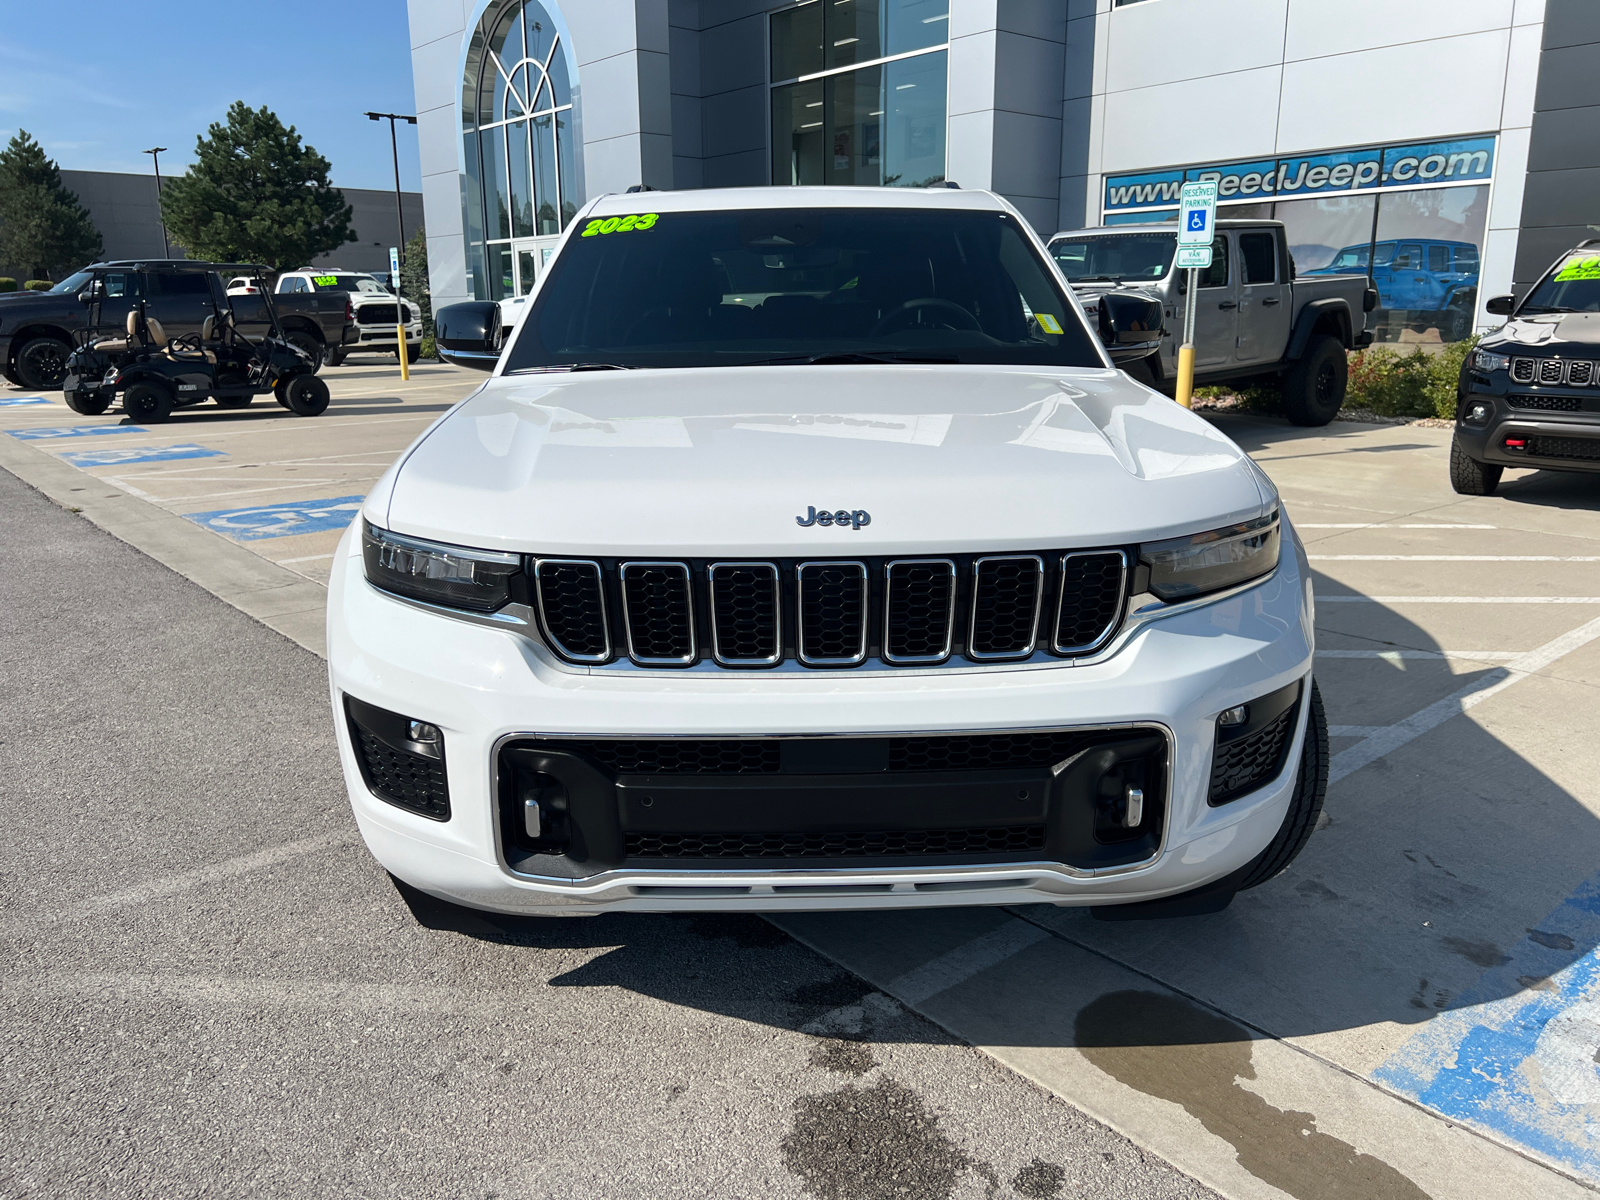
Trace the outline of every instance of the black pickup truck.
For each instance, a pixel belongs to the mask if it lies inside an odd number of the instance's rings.
[[[130,309],[141,304],[147,317],[156,317],[170,337],[199,332],[206,316],[232,308],[236,326],[248,336],[269,324],[260,295],[229,296],[219,275],[195,273],[195,264],[172,260],[98,262],[72,275],[47,292],[0,293],[0,373],[13,384],[33,390],[55,390],[61,386],[69,353],[93,334],[121,331]],[[273,297],[286,338],[321,364],[325,350],[360,338],[345,294],[288,294]]]

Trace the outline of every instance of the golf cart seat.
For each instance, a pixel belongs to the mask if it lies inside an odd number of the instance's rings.
[[[157,318],[146,316],[143,321],[147,332],[147,340],[159,350],[163,356],[173,361],[215,364],[217,360],[215,354],[198,346],[190,347],[176,345],[167,335],[161,323]],[[135,325],[135,315],[130,312],[130,326]]]

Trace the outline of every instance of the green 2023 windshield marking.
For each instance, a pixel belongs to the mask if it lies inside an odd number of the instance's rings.
[[[658,213],[645,213],[618,217],[598,218],[589,221],[580,236],[587,237],[618,232],[647,230],[653,227],[659,218]]]
[[[1570,262],[1560,269],[1554,277],[1557,282],[1600,279],[1600,256],[1592,256]]]

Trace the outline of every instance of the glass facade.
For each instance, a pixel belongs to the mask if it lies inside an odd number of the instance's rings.
[[[577,178],[573,123],[573,89],[565,47],[553,21],[537,0],[514,0],[490,7],[471,36],[463,82],[463,204],[469,290],[477,299],[497,299],[528,293],[545,256],[536,240],[557,237],[584,201]]]
[[[948,0],[804,0],[770,17],[770,44],[772,179],[773,183],[924,187],[945,178],[946,150]]]

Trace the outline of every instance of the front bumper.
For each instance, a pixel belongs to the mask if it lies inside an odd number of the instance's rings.
[[[1464,400],[1458,411],[1454,436],[1464,451],[1478,461],[1501,466],[1569,471],[1600,471],[1600,388],[1510,383],[1502,370],[1491,375],[1469,372]],[[1466,417],[1476,402],[1490,407],[1485,421],[1469,422]]]
[[[356,337],[345,344],[365,345],[386,345],[392,347],[397,344],[397,327],[393,325],[387,326],[356,326]],[[406,326],[406,340],[408,344],[420,342],[422,336],[422,327],[419,321]]]
[[[364,579],[357,534],[347,535],[336,555],[329,596],[328,650],[342,764],[357,822],[373,855],[397,877],[443,899],[490,910],[558,915],[708,909],[775,911],[1047,902],[1087,906],[1159,898],[1202,886],[1247,864],[1276,835],[1289,805],[1310,704],[1299,703],[1282,769],[1256,790],[1215,808],[1208,803],[1218,712],[1309,680],[1313,642],[1311,586],[1297,541],[1288,530],[1283,561],[1270,579],[1237,595],[1150,623],[1098,660],[1043,669],[682,673],[662,669],[606,676],[561,664],[527,637],[428,612],[376,591]],[[787,858],[776,864],[657,866],[635,856],[592,874],[560,874],[508,845],[497,799],[499,750],[522,737],[743,738],[759,740],[1085,729],[1120,735],[1156,730],[1166,748],[1160,833],[1136,860],[1084,866],[1028,855],[974,855],[971,861],[875,860],[855,867],[838,858],[819,866]],[[440,822],[387,803],[366,786],[346,715],[346,697],[438,726],[443,734],[451,816]]]

